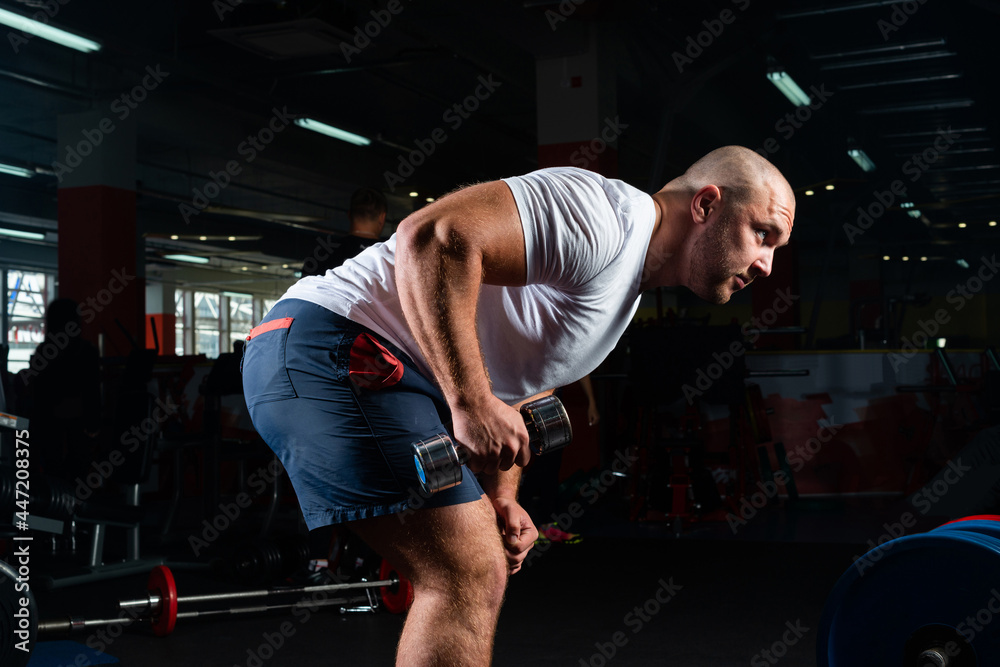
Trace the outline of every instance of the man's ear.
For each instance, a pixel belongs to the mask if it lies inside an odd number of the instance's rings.
[[[691,201],[691,214],[695,223],[702,224],[706,222],[713,212],[719,208],[721,201],[721,190],[715,185],[706,185],[697,191]]]

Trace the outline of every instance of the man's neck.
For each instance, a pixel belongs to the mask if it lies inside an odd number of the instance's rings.
[[[652,195],[657,211],[644,263],[643,274],[640,291],[662,286],[678,285],[677,275],[679,254],[682,246],[682,224],[680,218],[684,213],[678,209],[688,202],[684,194],[664,189]]]

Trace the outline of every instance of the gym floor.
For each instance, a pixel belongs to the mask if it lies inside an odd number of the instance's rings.
[[[553,544],[537,554],[523,571],[512,577],[499,625],[494,660],[496,666],[661,665],[704,667],[742,665],[814,665],[820,617],[828,592],[853,559],[866,551],[865,542],[878,536],[895,511],[889,502],[765,510],[738,528],[735,536],[726,523],[696,525],[677,538],[666,524],[612,524],[588,527],[580,544]],[[79,635],[74,640],[95,646],[103,642],[106,652],[127,666],[277,666],[310,664],[391,665],[403,618],[386,612],[339,614],[337,606],[310,613],[274,612],[237,618],[179,620],[174,633],[159,639],[140,627],[118,633]],[[39,603],[44,617],[65,612],[106,617],[115,615],[114,600],[135,597],[146,588],[144,576],[40,594]],[[180,595],[220,591],[220,584],[193,570],[174,570]]]

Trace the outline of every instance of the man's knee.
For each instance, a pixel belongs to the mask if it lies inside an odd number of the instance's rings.
[[[429,593],[439,592],[454,600],[465,599],[476,600],[478,604],[489,604],[493,601],[498,607],[503,598],[507,583],[508,569],[502,546],[498,540],[495,548],[468,549],[464,555],[444,563],[426,563],[424,567],[417,566],[417,571],[424,569],[423,573],[415,573],[414,585],[418,595],[423,590]]]

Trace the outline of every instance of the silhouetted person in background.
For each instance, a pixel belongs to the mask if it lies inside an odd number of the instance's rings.
[[[377,243],[385,223],[387,208],[386,200],[383,194],[377,190],[365,187],[357,190],[352,194],[349,209],[350,233],[325,258],[320,256],[327,254],[325,251],[316,253],[303,263],[302,276],[323,275],[328,270],[339,266],[348,259],[355,256],[368,247]]]
[[[71,480],[86,471],[97,454],[97,436],[101,422],[100,371],[98,349],[80,336],[81,323],[76,301],[61,297],[48,304],[45,320],[45,338],[32,355],[28,368],[20,372],[19,408],[29,418],[31,438],[40,455],[44,473]]]

